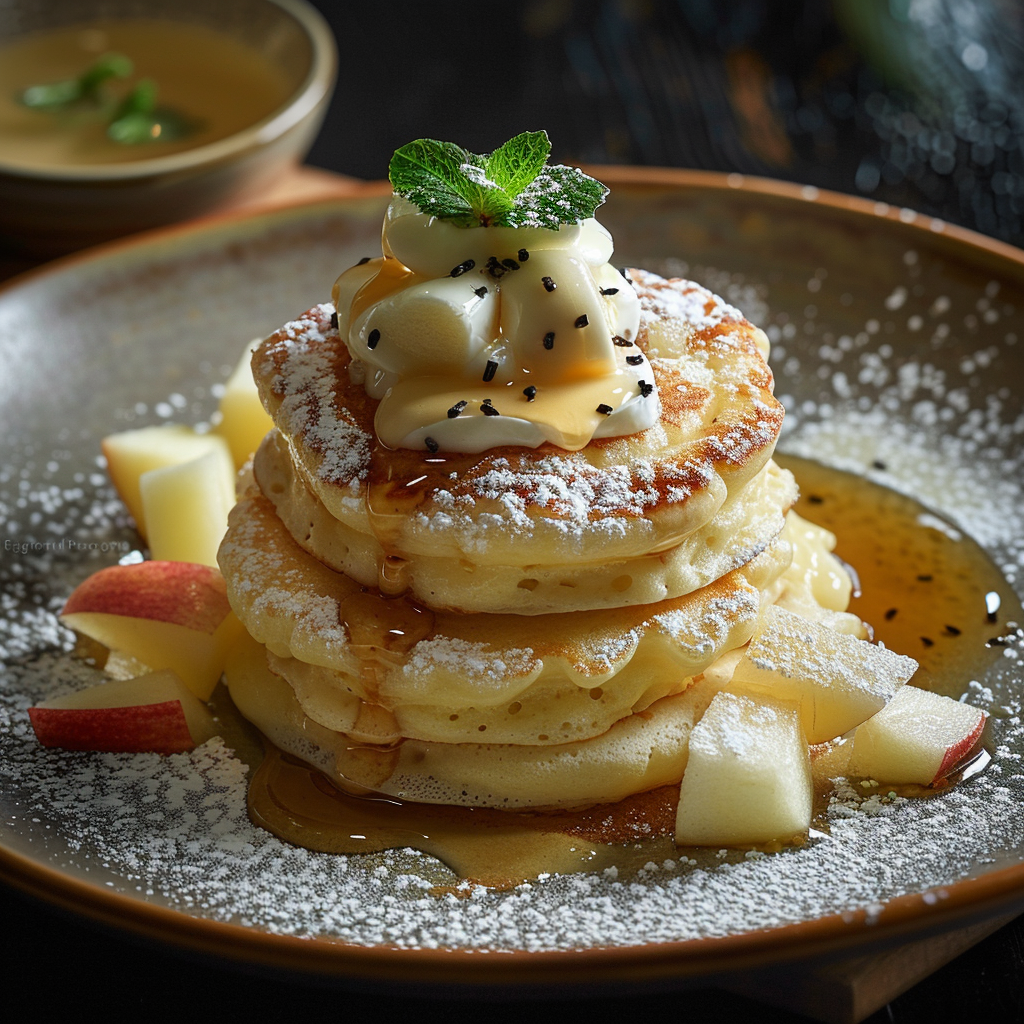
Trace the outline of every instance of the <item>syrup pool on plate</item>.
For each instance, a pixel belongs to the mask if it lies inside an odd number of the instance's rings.
[[[678,854],[672,839],[678,787],[666,787],[614,804],[571,813],[522,813],[405,803],[391,797],[344,794],[315,771],[271,749],[253,776],[248,799],[252,820],[289,842],[331,853],[370,853],[407,846],[437,857],[464,880],[504,888],[546,872],[593,871],[613,866],[623,873]],[[1004,623],[1024,619],[1018,599],[980,546],[913,499],[855,475],[800,458],[779,455],[779,462],[793,471],[801,487],[799,514],[833,531],[839,538],[836,553],[853,567],[860,581],[851,609],[873,627],[876,641],[915,657],[921,663],[913,684],[956,698],[967,690],[969,683],[1001,654],[993,642]],[[844,761],[819,750],[816,760],[817,824],[823,824],[831,782],[828,774]],[[929,792],[918,787],[901,787],[902,791]],[[356,627],[372,628],[369,618]]]

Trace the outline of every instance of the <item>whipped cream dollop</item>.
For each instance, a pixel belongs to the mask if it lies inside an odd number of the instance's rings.
[[[614,249],[609,232],[593,218],[556,228],[462,227],[424,214],[410,201],[396,197],[387,209],[382,236],[383,257],[363,261],[340,275],[333,291],[340,335],[352,355],[350,374],[379,404],[375,418],[376,434],[386,447],[473,453],[504,445],[535,447],[547,441],[567,450],[579,450],[593,438],[627,435],[653,426],[661,413],[651,365],[635,342],[639,324],[639,302],[630,281],[608,263]]]

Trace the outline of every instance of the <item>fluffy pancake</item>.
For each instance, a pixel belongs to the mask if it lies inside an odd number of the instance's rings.
[[[329,514],[293,467],[288,445],[276,430],[267,436],[254,461],[255,480],[296,542],[319,561],[367,586],[378,586],[382,574],[393,573],[412,597],[431,608],[458,611],[534,615],[652,603],[694,592],[745,563],[775,540],[783,526],[785,514],[796,498],[797,488],[791,474],[770,461],[746,487],[729,497],[713,518],[674,547],[655,554],[593,564],[577,561],[567,565],[479,565],[468,558],[420,555],[409,561],[389,557],[375,535],[360,533]]]
[[[685,768],[690,731],[713,695],[714,688],[697,685],[626,718],[596,739],[548,746],[478,743],[444,744],[407,739],[387,747],[355,742],[347,735],[324,728],[306,716],[288,684],[268,670],[262,659],[262,647],[239,648],[225,671],[231,695],[241,712],[281,749],[318,768],[343,790],[376,792],[418,802],[514,809],[574,808],[618,801],[630,795],[679,781]]]
[[[649,354],[663,410],[657,426],[623,437],[596,439],[580,451],[568,452],[546,444],[538,448],[494,448],[475,456],[384,449],[371,429],[377,402],[367,397],[359,377],[351,378],[349,352],[331,324],[331,307],[318,306],[274,334],[257,349],[252,363],[262,399],[291,447],[293,461],[304,482],[331,515],[360,535],[377,537],[388,554],[409,560],[422,556],[469,560],[473,565],[561,565],[622,560],[664,551],[711,521],[731,493],[737,493],[768,463],[784,414],[772,394],[773,378],[763,356],[765,336],[731,307],[698,285],[635,271],[634,277],[642,311],[637,345]],[[500,409],[506,394],[496,391],[494,406]]]
[[[665,697],[652,690],[606,730],[590,737],[544,736],[544,742],[479,742],[483,734],[494,740],[502,736],[500,725],[481,733],[471,717],[487,709],[469,708],[467,734],[454,721],[444,740],[412,737],[421,721],[430,721],[429,709],[410,705],[393,714],[382,706],[361,701],[330,678],[330,670],[274,655],[253,640],[237,651],[226,673],[230,691],[240,710],[279,747],[317,767],[343,789],[370,790],[417,801],[508,808],[568,808],[618,800],[630,794],[679,781],[687,761],[689,732],[717,690],[727,685],[743,647],[729,650],[729,640],[715,648],[724,652],[691,678],[675,679],[675,689]],[[749,607],[777,600],[836,628],[863,635],[863,626],[855,616],[843,612],[845,573],[830,553],[835,538],[790,512],[782,541],[771,558],[762,556],[757,582],[769,581]],[[644,658],[640,644],[622,677],[632,668],[657,672],[663,647]],[[463,651],[453,669],[474,672],[480,664]],[[570,688],[552,699],[555,708],[569,709],[564,700]],[[302,678],[303,672],[323,677],[310,689]],[[440,705],[435,725],[446,718]],[[791,563],[788,556],[791,545],[796,551]],[[707,627],[695,619],[692,624],[698,629]],[[709,651],[692,663],[705,662]],[[732,640],[746,634],[745,626]],[[776,568],[788,564],[780,576]]]
[[[603,733],[616,721],[683,687],[721,654],[747,642],[757,623],[765,593],[789,565],[791,552],[787,542],[774,543],[743,566],[690,595],[645,606],[537,616],[434,613],[403,598],[387,599],[321,564],[295,544],[267,500],[254,487],[233,510],[219,556],[231,603],[249,633],[275,656],[274,666],[292,681],[317,719],[347,730],[360,714],[356,700],[383,708],[396,722],[378,719],[373,728],[448,742],[495,736],[503,742],[539,744],[579,740]]]

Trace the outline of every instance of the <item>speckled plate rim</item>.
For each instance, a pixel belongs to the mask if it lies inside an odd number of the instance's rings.
[[[240,962],[341,979],[477,989],[516,987],[614,986],[702,978],[787,962],[835,957],[848,950],[867,951],[1024,911],[1024,861],[949,885],[893,898],[882,905],[778,927],[721,937],[564,951],[493,952],[469,949],[409,949],[386,946],[361,946],[325,937],[297,938],[197,917],[85,883],[5,847],[0,834],[0,882],[73,913],[120,931]],[[692,190],[732,190],[799,203],[811,203],[900,225],[900,230],[929,232],[987,261],[1007,261],[1024,273],[1024,250],[911,210],[802,185],[735,174],[654,168],[602,167],[591,170],[607,184]],[[360,183],[338,198],[215,216],[121,240],[63,258],[19,276],[0,288],[0,298],[49,276],[69,273],[82,263],[144,259],[147,252],[164,257],[174,248],[201,248],[227,236],[243,237],[267,222],[311,219],[354,200],[388,194],[387,182]]]

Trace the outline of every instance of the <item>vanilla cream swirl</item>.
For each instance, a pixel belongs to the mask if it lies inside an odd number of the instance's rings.
[[[660,417],[660,405],[650,363],[635,342],[639,323],[639,301],[629,281],[608,263],[613,250],[611,235],[595,220],[549,228],[460,227],[422,213],[410,201],[396,197],[389,206],[383,228],[383,257],[362,262],[339,276],[333,291],[339,331],[352,356],[351,374],[379,404],[375,418],[377,436],[386,447],[474,453],[502,445],[536,447],[545,441],[574,452],[594,438],[627,435],[651,427]]]

